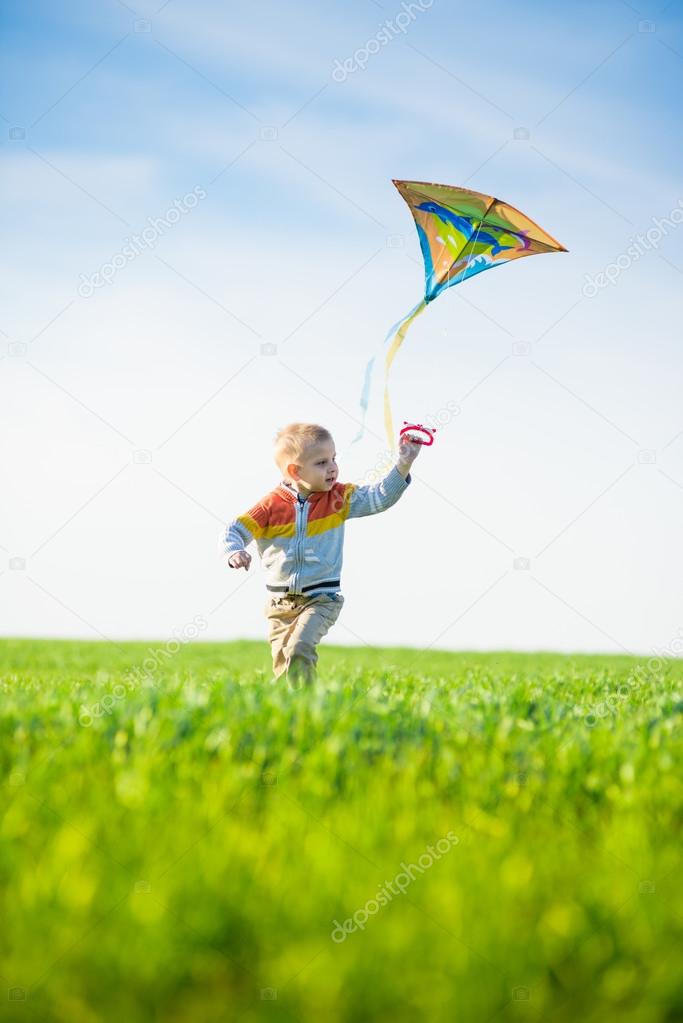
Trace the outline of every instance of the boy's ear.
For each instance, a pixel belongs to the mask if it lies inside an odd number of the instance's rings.
[[[300,475],[299,471],[299,467],[295,463],[291,463],[287,465],[287,472],[290,477],[294,480],[298,480]]]

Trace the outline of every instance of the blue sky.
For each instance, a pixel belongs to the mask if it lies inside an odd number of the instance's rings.
[[[570,253],[523,260],[449,290],[417,321],[393,368],[394,417],[420,419],[456,403],[459,411],[415,466],[416,487],[387,515],[348,526],[344,576],[345,610],[330,640],[466,648],[655,649],[678,635],[683,456],[680,331],[683,236],[676,226],[589,298],[584,286],[682,200],[680,131],[683,36],[679,3],[624,2],[461,6],[434,0],[340,83],[331,76],[338,62],[361,60],[384,24],[406,9],[399,3],[146,3],[4,4],[0,117],[6,202],[0,378],[7,475],[14,497],[0,512],[0,593],[6,634],[163,638],[201,612],[210,638],[262,637],[263,576],[229,573],[215,558],[219,527],[278,482],[270,450],[275,430],[292,419],[323,421],[335,433],[343,477],[362,482],[384,451],[379,402],[373,405],[366,439],[353,447],[363,367],[387,331],[422,295],[422,266],[412,220],[390,179],[436,180],[495,194],[523,210],[568,247]],[[104,286],[85,299],[77,288],[155,218],[197,187],[207,196]],[[407,599],[416,603],[410,637],[400,623]]]

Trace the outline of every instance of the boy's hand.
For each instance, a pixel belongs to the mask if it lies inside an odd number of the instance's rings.
[[[228,563],[230,567],[238,569],[244,567],[246,571],[249,569],[251,561],[251,556],[247,551],[243,550],[232,554],[228,560]]]
[[[398,465],[399,469],[402,468],[409,469],[412,464],[419,454],[422,446],[420,441],[411,440],[407,434],[400,439]]]

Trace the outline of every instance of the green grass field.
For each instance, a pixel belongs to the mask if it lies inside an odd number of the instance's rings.
[[[1,878],[0,1019],[52,1023],[224,1021],[290,1023],[550,1021],[554,1023],[669,1023],[683,1019],[681,855],[683,665],[617,657],[449,653],[322,647],[319,683],[299,692],[271,684],[265,643],[187,644],[144,679],[137,670],[149,656],[148,645],[5,640],[0,643],[0,874]]]

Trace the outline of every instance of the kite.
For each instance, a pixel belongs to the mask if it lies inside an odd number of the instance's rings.
[[[410,208],[416,226],[424,262],[425,276],[425,294],[418,304],[390,329],[383,343],[382,350],[386,349],[384,393],[384,421],[389,446],[394,451],[393,422],[388,387],[389,370],[411,324],[435,298],[448,288],[486,270],[525,256],[568,250],[523,213],[495,197],[455,186],[393,179],[393,183]],[[369,361],[366,371],[361,401],[363,419],[360,431],[353,443],[363,435],[373,366],[376,356]]]

